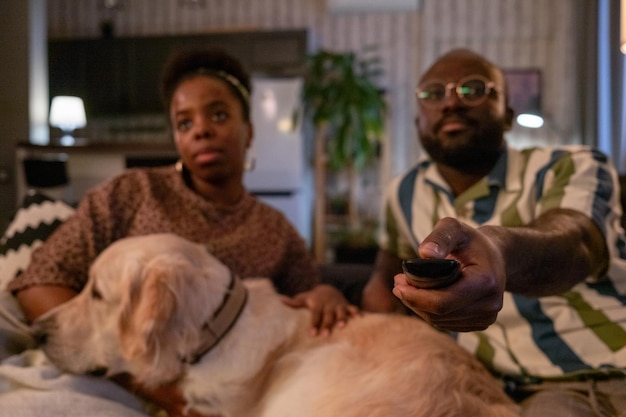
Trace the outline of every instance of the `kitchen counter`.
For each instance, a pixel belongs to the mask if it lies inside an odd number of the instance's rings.
[[[86,141],[77,140],[77,145],[67,146],[53,144],[49,145],[39,145],[26,142],[19,143],[16,147],[16,173],[17,205],[21,202],[29,188],[36,188],[56,198],[60,198],[71,204],[77,203],[88,189],[123,172],[126,168],[136,166],[153,166],[173,163],[177,158],[177,152],[173,143],[163,142],[148,143],[144,142],[98,142],[90,143]],[[68,183],[47,187],[43,187],[26,183],[25,161],[45,161],[55,161],[53,169],[65,169]],[[29,173],[31,178],[40,175],[51,175],[46,171]]]

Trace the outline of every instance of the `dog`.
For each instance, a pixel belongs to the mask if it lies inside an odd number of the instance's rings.
[[[91,267],[87,284],[77,296],[42,316],[34,325],[46,336],[43,348],[50,360],[63,370],[74,373],[107,376],[125,373],[147,387],[177,381],[190,409],[200,413],[225,416],[270,417],[294,416],[309,417],[469,417],[513,417],[519,415],[516,407],[490,373],[471,355],[456,344],[452,338],[414,317],[367,313],[350,320],[345,327],[336,329],[328,337],[310,336],[311,315],[307,309],[293,309],[284,304],[267,278],[241,280],[202,246],[170,233],[119,239],[100,254]]]

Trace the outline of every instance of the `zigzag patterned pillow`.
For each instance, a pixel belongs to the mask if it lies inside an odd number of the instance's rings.
[[[0,241],[0,290],[4,290],[8,282],[25,269],[30,261],[31,255],[34,249],[45,241],[56,228],[60,225],[74,212],[74,208],[62,201],[53,199],[40,192],[32,192],[25,197],[21,207],[16,213]]]

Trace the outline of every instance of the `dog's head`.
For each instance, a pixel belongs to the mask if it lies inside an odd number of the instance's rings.
[[[183,359],[193,355],[202,343],[202,331],[207,321],[220,306],[228,289],[231,278],[230,270],[214,257],[202,246],[169,234],[159,234],[121,239],[103,251],[91,267],[88,282],[83,290],[76,297],[36,320],[35,327],[43,336],[44,349],[51,360],[61,368],[74,373],[88,373],[108,376],[121,373],[131,373],[138,382],[149,385],[167,382],[180,376],[183,369]]]

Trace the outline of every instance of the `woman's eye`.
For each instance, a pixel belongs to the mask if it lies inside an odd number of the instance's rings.
[[[178,131],[185,132],[190,130],[192,126],[192,121],[188,119],[183,119],[185,120],[181,120],[177,121],[176,126],[176,128]]]
[[[228,117],[228,113],[224,111],[216,111],[211,114],[211,120],[215,122],[220,122],[226,120]]]

